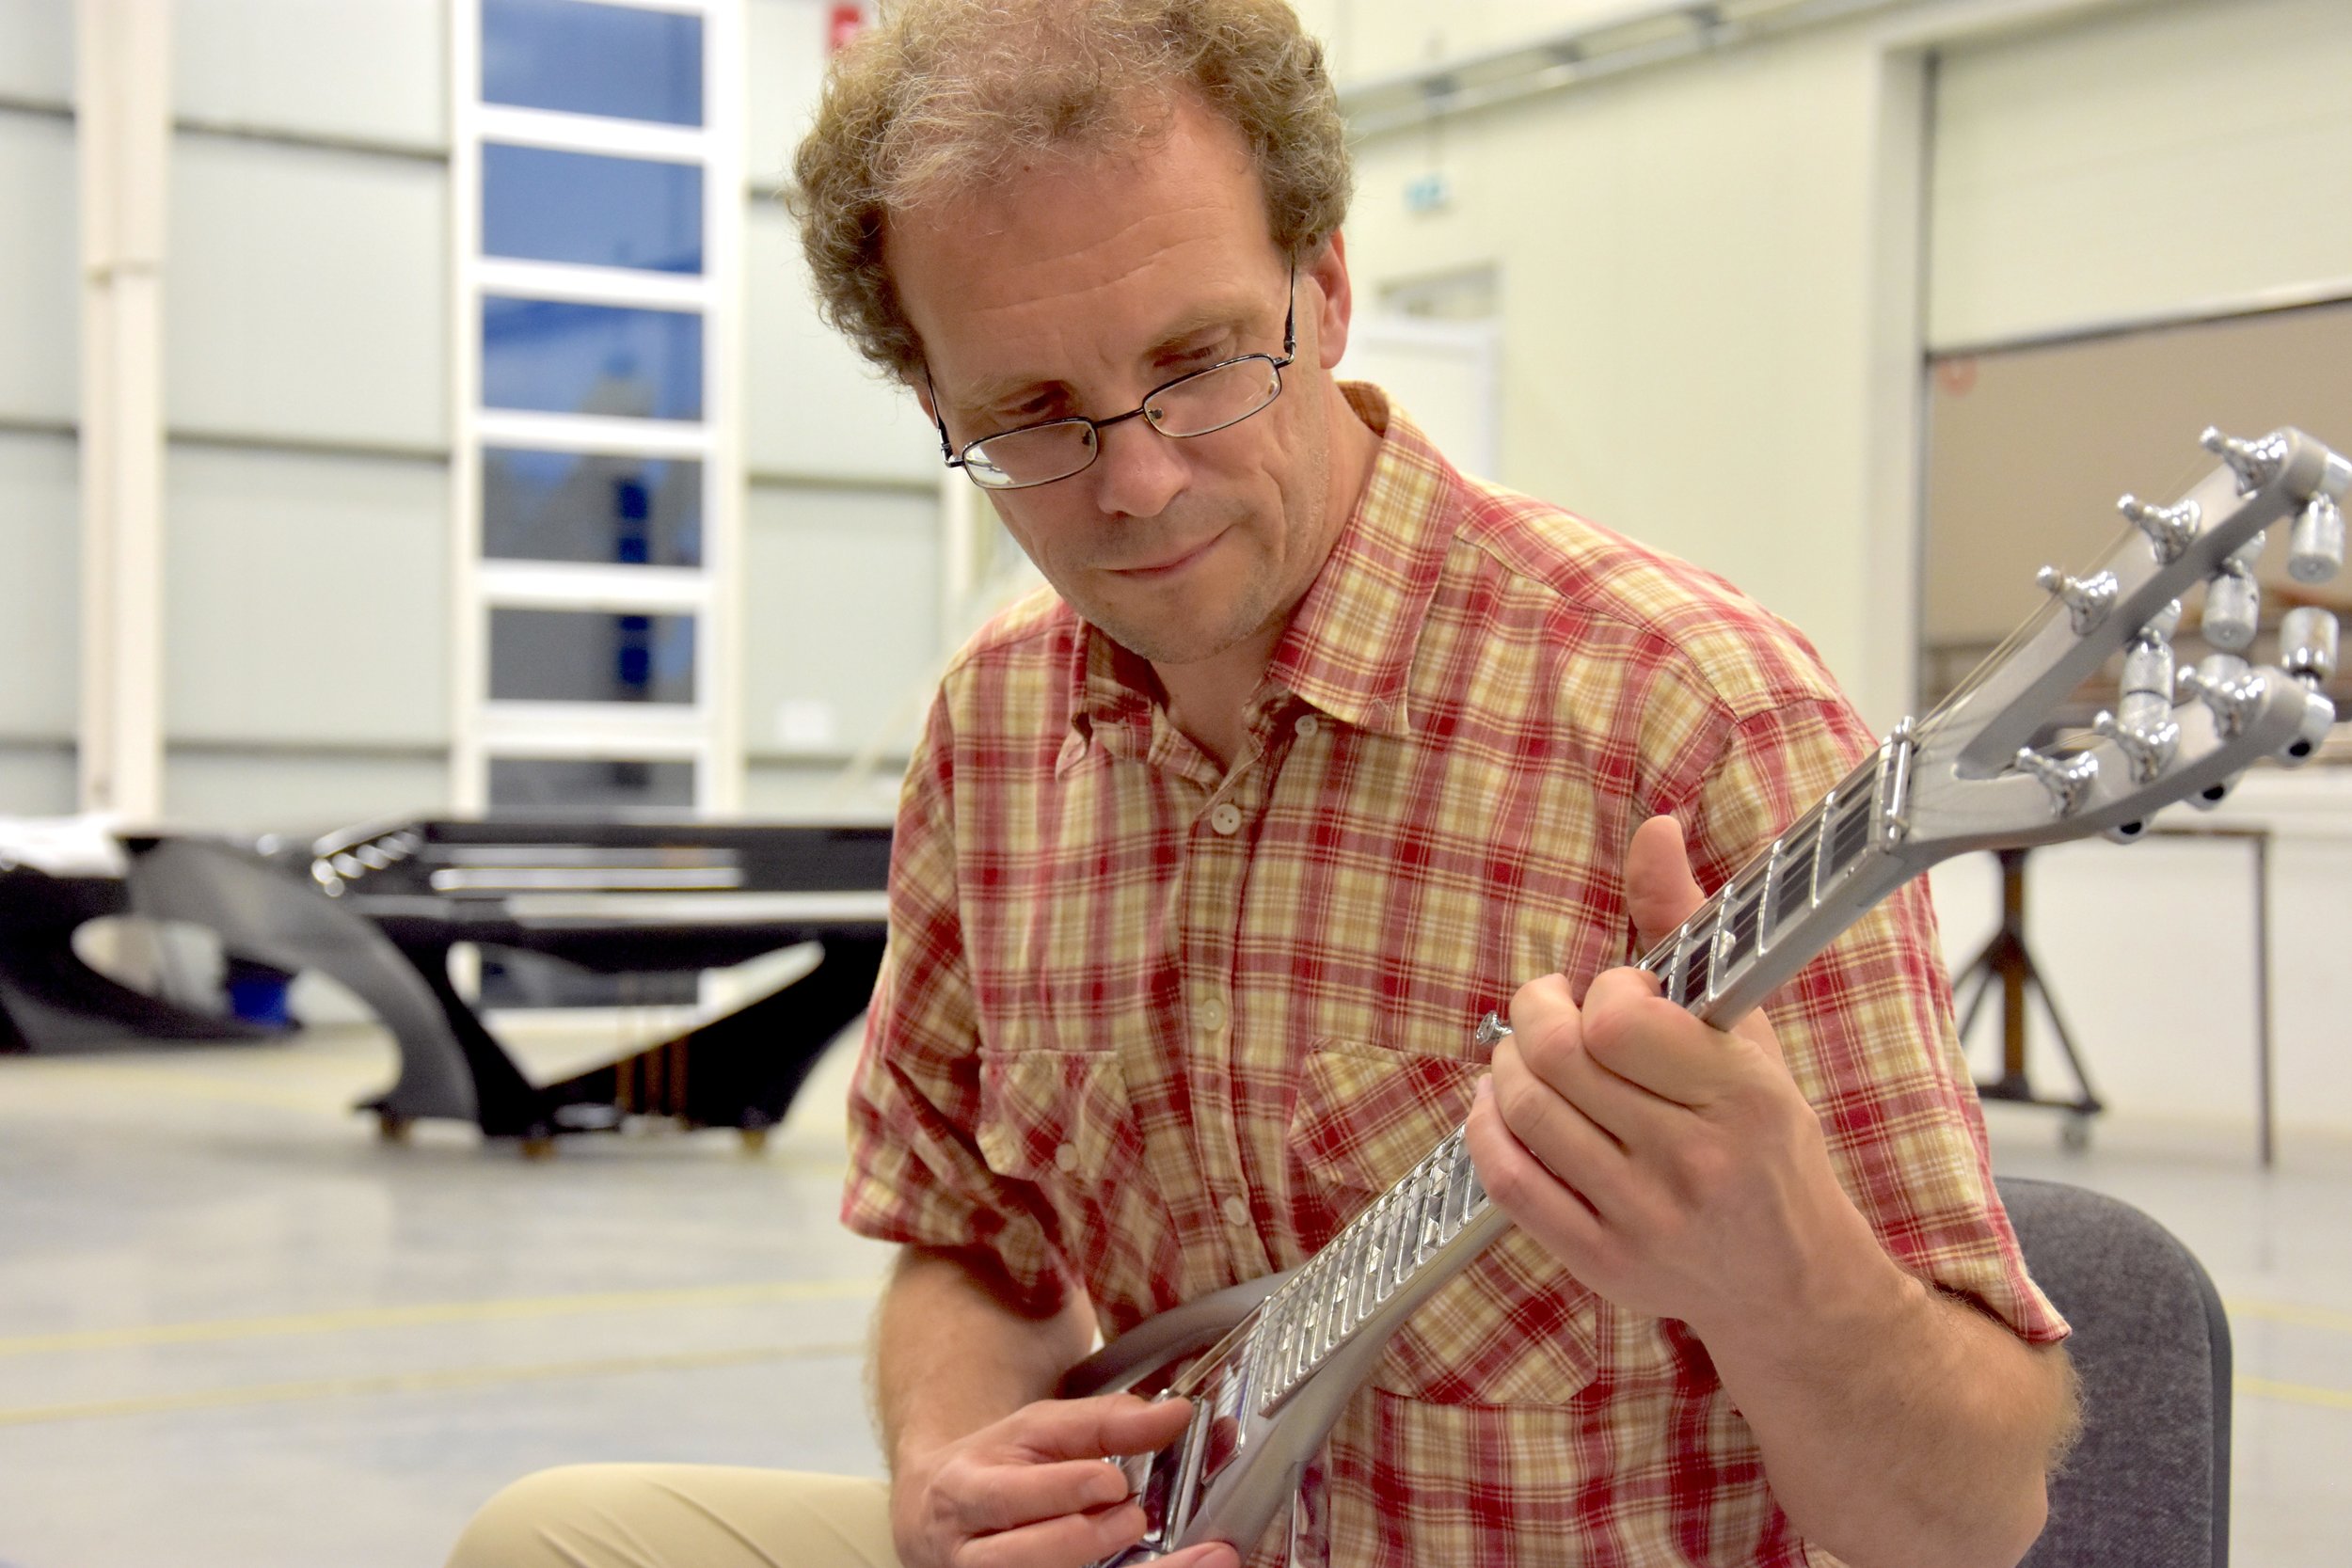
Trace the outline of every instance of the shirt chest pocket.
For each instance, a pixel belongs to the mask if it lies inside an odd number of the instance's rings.
[[[1147,1217],[1132,1210],[1138,1190],[1143,1147],[1119,1061],[1107,1053],[985,1049],[979,1054],[979,1113],[974,1139],[989,1168],[997,1175],[1033,1187],[1045,1201],[1061,1233],[1052,1239],[1073,1260]]]
[[[1514,1228],[1422,1306],[1391,1342],[1372,1380],[1374,1386],[1412,1399],[1440,1403],[1507,1402],[1563,1403],[1592,1381],[1597,1364],[1597,1298],[1523,1233]],[[1291,1130],[1292,1187],[1298,1235],[1319,1244],[1380,1196],[1465,1120],[1483,1062],[1327,1039],[1316,1043],[1310,1056]]]

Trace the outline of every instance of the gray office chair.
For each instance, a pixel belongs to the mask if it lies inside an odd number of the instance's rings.
[[[2020,1568],[2226,1568],[2228,1555],[2232,1361],[2230,1332],[2221,1304],[2204,1269],[2178,1240],[2137,1210],[2111,1197],[2057,1182],[2006,1177],[1996,1181],[2032,1274],[2074,1328],[2070,1349],[2083,1384],[2085,1433],[2063,1472],[2051,1482],[2049,1523]]]

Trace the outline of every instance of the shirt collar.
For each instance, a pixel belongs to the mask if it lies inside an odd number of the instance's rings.
[[[1266,680],[1343,722],[1388,736],[1412,733],[1406,698],[1411,666],[1453,532],[1443,522],[1456,480],[1453,468],[1423,435],[1375,386],[1353,382],[1341,385],[1353,409],[1382,437],[1364,491],[1270,659]],[[1071,728],[1056,770],[1065,775],[1095,752],[1139,758],[1151,746],[1154,684],[1148,663],[1083,621],[1073,645]]]
[[[1340,721],[1379,734],[1403,737],[1412,732],[1406,697],[1410,672],[1453,532],[1444,521],[1455,482],[1454,472],[1417,426],[1370,383],[1343,383],[1343,389],[1357,411],[1382,437],[1367,484],[1325,565],[1301,602],[1270,661],[1268,679]]]

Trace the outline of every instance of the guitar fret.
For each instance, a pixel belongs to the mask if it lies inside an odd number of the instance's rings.
[[[1808,813],[1785,837],[1788,854],[1777,885],[1770,920],[1774,932],[1796,923],[1809,906],[1811,869],[1817,847],[1819,816]]]
[[[1772,911],[1781,875],[1782,857],[1786,843],[1786,834],[1775,840],[1767,851],[1765,867],[1756,902],[1756,953],[1758,958],[1770,952],[1774,932]]]
[[[1336,1238],[1332,1249],[1336,1253],[1338,1261],[1334,1273],[1332,1319],[1342,1336],[1352,1330],[1359,1321],[1355,1271],[1365,1244],[1362,1237],[1350,1227]]]
[[[1388,1217],[1387,1227],[1391,1252],[1390,1265],[1383,1288],[1384,1299],[1401,1286],[1414,1265],[1409,1238],[1408,1217],[1415,1199],[1415,1185],[1421,1173],[1417,1170],[1409,1174],[1393,1191],[1396,1200]]]
[[[1834,786],[1819,807],[1809,892],[1809,909],[1818,910],[1820,906],[1824,891],[1829,881],[1827,863],[1831,853],[1833,835],[1831,831],[1833,812],[1838,799],[1838,788]]]

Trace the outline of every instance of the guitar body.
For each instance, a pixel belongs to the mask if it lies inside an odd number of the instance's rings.
[[[2284,616],[2279,665],[2256,667],[2241,655],[2256,632],[2252,560],[2269,528],[2291,521],[2289,572],[2298,582],[2319,582],[2341,566],[2352,462],[2291,428],[2249,443],[2205,433],[2221,464],[2170,507],[2121,501],[2132,531],[2083,579],[2043,569],[2051,601],[1926,720],[1899,724],[1876,752],[1740,869],[1673,934],[1639,960],[1672,1000],[1722,1029],[1761,1003],[1871,907],[1938,862],[1965,851],[2051,843],[2099,832],[2128,842],[2167,803],[2218,800],[2243,768],[2265,757],[2292,765],[2312,755],[2336,717],[2320,689],[2336,667],[2334,620],[2309,607]],[[1148,1518],[1144,1540],[1095,1568],[1125,1568],[1205,1541],[1227,1541],[1247,1554],[1292,1502],[1332,1426],[1402,1323],[1510,1225],[1486,1199],[1458,1128],[1298,1269],[1220,1291],[1139,1325],[1072,1370],[1061,1386],[1065,1397],[1130,1389],[1193,1402],[1192,1421],[1168,1449],[1120,1462]],[[2120,654],[2122,674],[2116,711],[2100,714],[2092,734],[2036,751],[2053,710]],[[2171,641],[2184,596],[2204,581],[2205,659],[2176,672]],[[1490,1015],[1476,1042],[1489,1051],[1509,1027]]]

